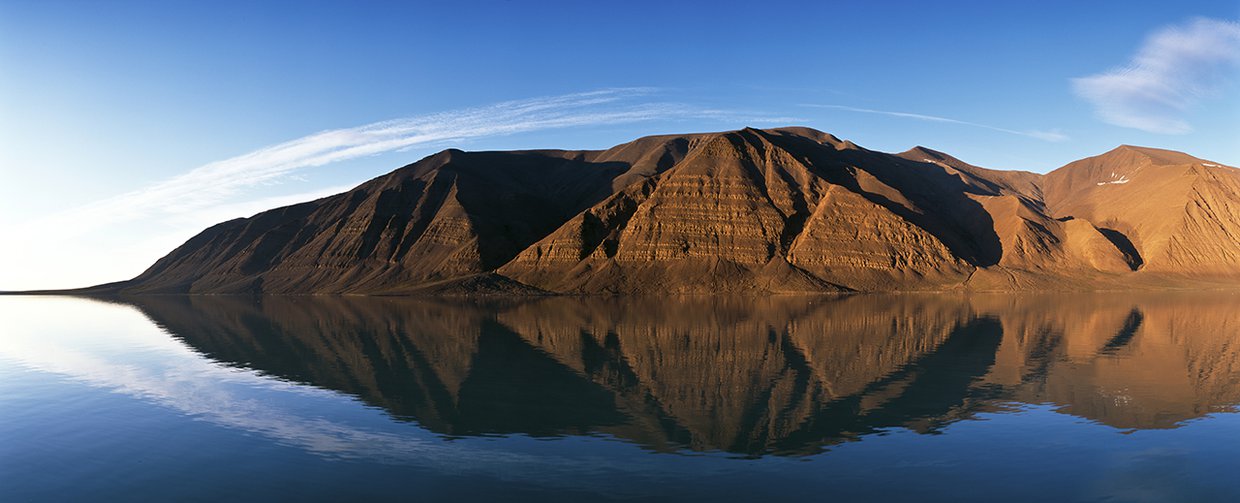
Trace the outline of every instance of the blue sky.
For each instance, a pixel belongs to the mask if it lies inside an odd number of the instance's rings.
[[[11,239],[0,252],[0,289],[70,287],[128,278],[210,223],[344,189],[441,149],[603,148],[649,134],[795,125],[816,127],[875,150],[897,151],[923,144],[985,167],[1042,171],[1127,143],[1176,149],[1229,165],[1240,165],[1240,2],[684,2],[434,2],[76,2],[0,0],[0,230]]]

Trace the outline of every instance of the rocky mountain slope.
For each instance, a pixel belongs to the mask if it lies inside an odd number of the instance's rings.
[[[135,279],[102,288],[125,293],[350,293],[354,294],[840,292],[853,291],[1079,289],[1240,285],[1240,170],[1175,152],[1129,146],[1069,164],[1048,174],[987,170],[921,146],[900,154],[878,153],[806,127],[647,137],[603,151],[441,152],[334,196],[218,224],[186,242]]]
[[[1134,264],[1144,270],[1207,277],[1240,276],[1240,173],[1237,169],[1206,161],[1178,152],[1147,148],[1122,146],[1108,153],[1074,162],[1047,175],[1043,184],[1048,208],[1058,215],[1070,215],[1092,222],[1133,255]]]

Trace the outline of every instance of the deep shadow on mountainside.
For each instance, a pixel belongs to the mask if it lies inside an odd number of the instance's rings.
[[[810,292],[1085,290],[1145,288],[1216,288],[1240,285],[1240,170],[1176,152],[1126,145],[1043,174],[983,169],[921,146],[897,155],[873,151],[815,130],[797,127],[648,137],[601,151],[440,152],[337,195],[220,223],[201,232],[131,280],[80,290],[84,293],[161,294],[225,293],[430,295],[485,294],[797,293]]]

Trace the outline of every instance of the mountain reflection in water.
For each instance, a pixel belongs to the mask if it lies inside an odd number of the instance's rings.
[[[1002,412],[1022,403],[1049,404],[1061,412],[1122,429],[1172,428],[1209,413],[1232,411],[1240,399],[1240,300],[1231,295],[1089,295],[1071,296],[864,296],[833,298],[774,297],[762,299],[698,298],[664,299],[558,298],[480,301],[320,297],[148,297],[125,299],[170,333],[214,360],[349,394],[446,437],[520,433],[536,436],[607,434],[657,451],[720,450],[749,456],[814,454],[833,445],[894,427],[927,433],[982,412]]]

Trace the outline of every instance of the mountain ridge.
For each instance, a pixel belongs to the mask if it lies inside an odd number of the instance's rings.
[[[134,294],[232,293],[325,294],[576,294],[865,292],[919,290],[1077,290],[1240,286],[1240,170],[1173,151],[1124,145],[1044,174],[986,169],[922,146],[897,154],[872,151],[812,128],[789,127],[643,137],[602,151],[549,150],[474,152],[448,149],[373,179],[347,192],[216,224],[185,242],[134,279],[81,291]]]

